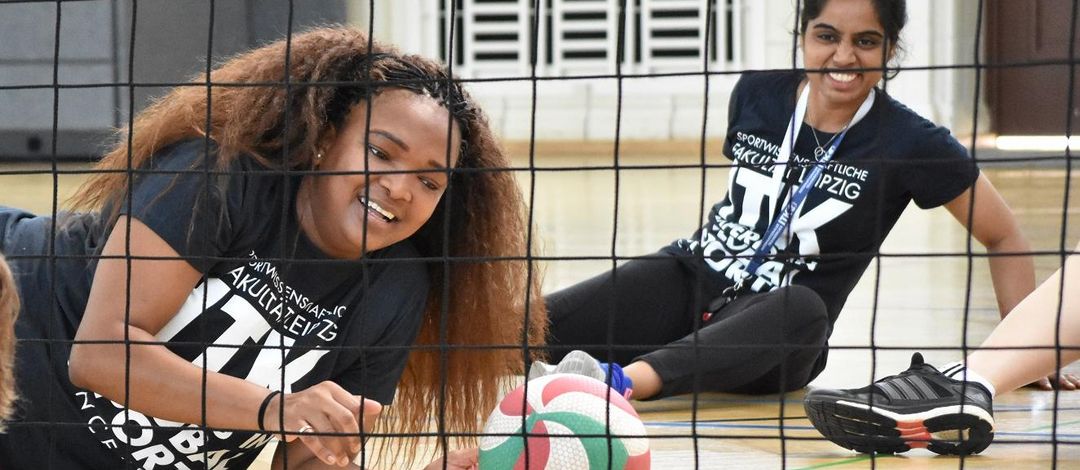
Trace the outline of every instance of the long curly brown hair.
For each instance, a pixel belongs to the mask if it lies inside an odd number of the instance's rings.
[[[7,417],[17,396],[14,386],[14,368],[13,359],[15,351],[14,324],[20,309],[20,304],[12,274],[2,254],[0,254],[0,431],[4,430],[3,422]]]
[[[439,63],[416,55],[403,55],[390,46],[371,41],[360,30],[326,26],[236,56],[211,72],[209,90],[205,75],[175,89],[136,116],[130,129],[121,129],[117,143],[97,166],[98,170],[73,197],[74,209],[97,210],[120,206],[128,187],[128,169],[142,167],[157,150],[181,140],[209,136],[219,148],[218,164],[223,167],[242,153],[253,156],[270,168],[313,169],[313,149],[331,126],[341,127],[351,107],[391,86],[430,96],[447,108],[462,130],[462,151],[448,189],[431,219],[411,238],[424,256],[450,259],[450,263],[429,263],[431,286],[422,327],[398,391],[392,419],[381,420],[391,431],[409,434],[428,431],[431,416],[445,409],[444,432],[457,435],[450,441],[458,445],[473,443],[478,422],[494,407],[505,388],[507,375],[523,370],[523,341],[533,346],[543,341],[547,320],[540,293],[540,276],[531,260],[524,199],[510,171],[510,161],[494,137],[484,113]],[[408,456],[415,457],[414,446],[406,445]],[[208,93],[211,108],[207,127]]]

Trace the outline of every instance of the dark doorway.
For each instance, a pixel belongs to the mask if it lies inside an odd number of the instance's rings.
[[[993,66],[987,72],[987,95],[994,131],[1004,135],[1065,135],[1068,113],[1072,113],[1072,134],[1080,130],[1080,96],[1074,96],[1070,107],[1068,102],[1070,82],[1069,66],[1069,37],[1072,25],[1073,0],[986,0],[986,29],[987,65]],[[1073,89],[1080,92],[1080,73],[1073,80]],[[1008,64],[1033,64],[1019,67],[999,67]],[[1080,55],[1080,47],[1075,54]]]

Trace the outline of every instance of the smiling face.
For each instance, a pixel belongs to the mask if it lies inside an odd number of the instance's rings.
[[[852,110],[859,105],[869,92],[882,79],[885,60],[891,57],[894,47],[886,49],[886,34],[871,0],[828,0],[818,17],[810,19],[802,39],[804,63],[813,92],[826,108]],[[813,72],[821,69],[829,69],[829,72]]]
[[[378,250],[410,237],[431,218],[447,186],[448,111],[432,98],[401,89],[387,89],[371,99],[370,124],[368,128],[367,104],[363,101],[353,106],[343,124],[325,139],[318,170],[347,174],[309,175],[304,177],[298,193],[297,208],[302,231],[325,254],[341,259],[359,258],[365,251]],[[450,168],[456,164],[460,147],[460,130],[455,122],[450,137]],[[365,140],[365,130],[370,131]]]

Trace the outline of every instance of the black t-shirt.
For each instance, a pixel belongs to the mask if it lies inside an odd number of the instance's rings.
[[[770,253],[750,287],[755,292],[769,291],[781,285],[798,284],[814,289],[824,301],[834,322],[850,293],[904,209],[912,199],[921,208],[932,208],[953,200],[973,184],[979,173],[977,166],[949,131],[924,119],[880,90],[867,117],[850,128],[821,177]],[[723,153],[735,163],[729,173],[727,196],[712,209],[705,224],[690,238],[675,241],[665,251],[682,257],[696,269],[702,268],[723,288],[738,280],[770,224],[769,211],[776,206],[772,168],[794,110],[802,72],[745,72],[730,97],[728,130]],[[782,185],[790,189],[779,192],[786,197],[804,179],[815,162],[815,141],[810,127],[804,123],[797,136],[791,169]],[[823,147],[832,134],[818,132]]]
[[[337,261],[320,252],[299,230],[294,208],[299,177],[268,170],[248,156],[231,163],[226,174],[215,174],[215,150],[207,158],[203,140],[178,143],[156,154],[148,169],[135,178],[131,202],[121,212],[142,221],[205,276],[178,312],[156,335],[170,350],[199,367],[252,381],[269,389],[295,392],[330,379],[352,393],[390,404],[420,324],[428,292],[428,272],[411,242],[404,241],[370,254],[361,261]],[[69,420],[87,423],[86,437],[98,442],[71,444],[116,448],[120,456],[147,468],[247,468],[271,436],[256,433],[215,431],[204,433],[196,426],[159,420],[121,406],[94,393],[73,388],[65,391],[80,415]],[[89,260],[84,267],[58,271],[59,303],[73,330],[86,306],[93,263]],[[93,255],[105,238],[98,215],[73,217],[58,238],[59,255]],[[108,429],[101,424],[146,426]],[[281,348],[287,348],[283,368]]]

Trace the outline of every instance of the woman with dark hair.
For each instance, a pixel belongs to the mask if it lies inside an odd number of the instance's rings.
[[[1034,288],[1034,270],[1028,243],[1005,202],[951,133],[918,115],[877,87],[897,49],[907,15],[904,0],[804,0],[799,33],[804,68],[798,70],[743,73],[731,96],[724,154],[733,161],[726,198],[714,206],[703,226],[690,238],[678,240],[651,256],[632,260],[609,272],[548,296],[550,353],[563,370],[586,370],[644,399],[701,391],[765,394],[801,389],[825,368],[829,336],[847,298],[903,211],[913,201],[922,209],[944,206],[986,248],[1000,312],[1004,315]],[[564,357],[571,349],[581,349],[600,360],[616,362],[625,368],[596,366],[582,353]],[[1067,376],[1062,383],[1069,387],[1076,381]]]
[[[441,431],[466,437],[497,401],[506,375],[520,371],[520,352],[468,346],[542,341],[546,320],[541,303],[533,299],[528,317],[522,310],[538,289],[538,277],[529,275],[523,198],[511,174],[497,169],[510,166],[481,111],[441,65],[422,57],[402,54],[352,29],[325,27],[239,55],[189,86],[178,87],[141,113],[74,198],[74,211],[55,220],[11,209],[0,210],[0,246],[12,259],[25,300],[16,333],[21,342],[16,377],[26,399],[0,442],[0,461],[6,469],[34,468],[211,467],[245,468],[275,434],[289,443],[278,447],[274,467],[306,468],[353,465],[384,406],[398,398],[380,429],[406,434],[427,431],[432,409],[443,409]],[[475,450],[449,454],[450,469],[474,465]]]

